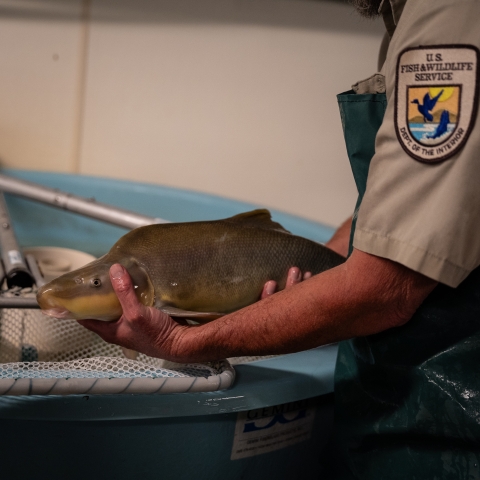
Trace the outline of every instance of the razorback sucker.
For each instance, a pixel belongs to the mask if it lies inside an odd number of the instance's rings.
[[[345,259],[323,245],[291,234],[279,224],[272,221],[268,210],[255,210],[221,220],[151,225],[135,229],[120,238],[106,255],[79,269],[61,276],[42,287],[37,294],[37,300],[44,313],[57,318],[92,319],[109,321],[118,319],[123,312],[110,281],[109,270],[114,263],[119,263],[125,267],[131,276],[139,301],[148,306],[154,306],[174,317],[190,318],[200,322],[211,320],[246,306],[258,300],[266,281],[275,280],[280,290],[284,288],[289,268],[296,265],[303,272],[310,271],[314,275],[341,264]]]

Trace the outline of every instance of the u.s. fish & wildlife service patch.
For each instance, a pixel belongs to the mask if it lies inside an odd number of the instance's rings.
[[[395,109],[395,123],[397,136],[404,150],[415,159],[427,163],[436,163],[450,158],[462,148],[467,140],[476,118],[478,95],[477,88],[479,63],[478,58],[479,52],[476,47],[468,45],[442,45],[407,49],[400,54],[397,66]]]

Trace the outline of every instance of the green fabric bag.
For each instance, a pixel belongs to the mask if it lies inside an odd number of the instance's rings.
[[[480,375],[477,371],[480,367],[480,266],[456,289],[439,284],[405,325],[366,337],[357,338],[340,343],[335,376],[335,439],[337,459],[334,478],[373,480],[471,480],[480,478]],[[365,192],[369,165],[374,152],[374,140],[384,114],[386,103],[385,95],[356,95],[351,91],[338,96],[348,153],[359,194],[355,212],[357,212]]]

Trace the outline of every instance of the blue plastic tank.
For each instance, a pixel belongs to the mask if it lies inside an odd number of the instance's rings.
[[[331,345],[325,347],[236,366],[237,378],[232,389],[217,392],[167,395],[93,395],[0,397],[0,477],[6,479],[75,479],[210,480],[251,480],[316,479],[322,476],[325,450],[333,425],[333,377],[337,348]],[[225,218],[241,212],[261,207],[214,196],[165,187],[99,178],[28,171],[4,171],[11,175],[131,210],[177,222]],[[106,252],[126,230],[20,198],[6,196],[18,240],[22,246],[57,246],[81,250],[98,256]],[[296,234],[324,243],[333,231],[325,226],[280,212],[272,211],[272,218]]]

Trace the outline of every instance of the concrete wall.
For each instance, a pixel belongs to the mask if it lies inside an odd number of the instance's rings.
[[[97,175],[168,185],[221,195],[281,210],[332,225],[340,223],[353,210],[356,194],[344,147],[335,94],[349,89],[351,84],[374,73],[383,29],[381,23],[362,20],[347,3],[324,1],[271,0],[0,0],[0,166]]]

